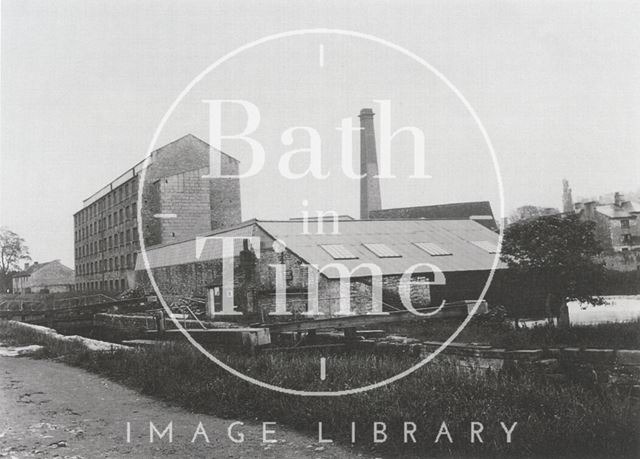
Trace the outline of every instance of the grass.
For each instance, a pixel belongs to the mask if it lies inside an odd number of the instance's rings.
[[[640,349],[640,321],[621,323],[609,323],[594,325],[584,325],[561,328],[545,325],[516,329],[504,322],[489,323],[479,320],[472,320],[456,338],[455,342],[480,343],[489,344],[497,348],[518,349],[527,349],[551,347],[579,347],[625,349]],[[461,321],[453,320],[443,320],[439,321],[425,321],[388,327],[388,331],[395,334],[433,341],[445,341],[458,327]]]
[[[638,457],[640,433],[638,405],[623,394],[610,390],[605,397],[597,396],[596,392],[572,383],[551,384],[531,376],[511,376],[468,373],[446,365],[429,365],[396,383],[361,394],[338,397],[301,397],[272,392],[242,381],[213,364],[189,345],[177,342],[134,351],[92,352],[45,340],[36,333],[26,332],[0,321],[0,341],[18,344],[42,344],[47,346],[40,357],[61,357],[66,362],[112,379],[147,394],[197,412],[233,419],[271,421],[317,436],[317,422],[323,422],[326,435],[348,446],[351,422],[356,422],[360,433],[355,447],[389,457],[459,457],[463,456],[506,457]],[[414,361],[409,356],[350,353],[324,355],[330,362],[330,375],[324,383],[317,378],[319,353],[271,353],[250,357],[236,353],[225,353],[220,356],[236,368],[243,368],[270,383],[313,390],[342,389],[361,385],[362,380],[380,378],[406,368]],[[387,443],[372,444],[372,425],[375,421],[386,422],[389,435]],[[469,443],[469,425],[471,421],[484,422],[483,444]],[[416,422],[418,445],[403,442],[402,426],[405,421]],[[443,420],[447,422],[454,444],[444,440],[433,444]],[[509,425],[518,422],[511,444],[507,444],[499,424],[500,420]]]

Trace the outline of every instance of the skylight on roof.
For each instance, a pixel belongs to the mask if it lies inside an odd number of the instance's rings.
[[[389,258],[400,257],[402,256],[393,249],[387,245],[382,243],[362,243],[365,247],[376,255],[381,258]]]
[[[471,241],[473,244],[486,251],[493,254],[497,253],[497,246],[496,244],[489,241]]]
[[[445,249],[434,243],[428,242],[416,242],[415,245],[419,248],[426,252],[430,255],[435,256],[441,256],[452,255],[452,253]]]
[[[351,259],[357,259],[358,257],[354,254],[342,244],[332,244],[328,245],[319,245],[323,249],[336,260]]]

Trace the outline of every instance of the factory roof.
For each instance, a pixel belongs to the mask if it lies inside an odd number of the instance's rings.
[[[489,201],[476,201],[472,202],[462,202],[422,206],[394,208],[377,210],[370,211],[370,218],[381,219],[429,219],[433,220],[438,219],[471,219],[476,220],[484,226],[492,230],[497,231],[498,227],[495,221],[491,206]]]
[[[332,222],[324,221],[322,234],[318,234],[318,221],[309,221],[306,226],[303,221],[270,221],[252,220],[232,228],[207,234],[210,237],[256,237],[267,236],[268,241],[261,240],[263,249],[270,248],[274,238],[283,241],[287,249],[309,264],[318,265],[327,278],[338,278],[342,275],[337,267],[327,267],[332,264],[342,264],[350,271],[364,263],[372,263],[379,267],[382,275],[395,275],[405,273],[409,267],[423,263],[434,265],[443,272],[472,271],[487,271],[491,269],[497,256],[498,234],[471,220],[403,220],[352,220],[340,221],[335,235]],[[216,242],[198,243],[192,239],[183,242],[148,248],[147,253],[151,268],[190,263],[222,258],[221,244]],[[361,268],[352,272],[352,277],[371,275],[367,269]],[[433,271],[430,267],[421,264],[415,273]],[[136,270],[144,269],[143,257],[138,257]],[[237,256],[243,244],[237,243],[233,254]],[[503,268],[504,264],[497,262],[497,268]]]

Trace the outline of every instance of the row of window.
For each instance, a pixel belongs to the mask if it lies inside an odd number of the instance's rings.
[[[76,270],[78,275],[91,275],[105,272],[118,271],[128,269],[134,269],[137,257],[137,253],[118,256],[110,258],[76,265]]]
[[[124,247],[125,244],[133,243],[134,247],[137,247],[138,243],[137,234],[137,227],[134,227],[110,236],[79,246],[75,247],[75,258],[78,259],[99,254],[107,250],[115,249],[119,247]]]
[[[76,284],[76,288],[81,291],[95,291],[99,290],[104,291],[115,291],[119,290],[122,291],[127,288],[126,279],[112,279],[114,280],[92,281],[88,282],[84,282]]]
[[[354,253],[342,244],[327,244],[319,246],[336,260],[355,259],[359,258]],[[403,257],[397,251],[385,244],[381,243],[362,243],[363,246],[380,258],[396,258]],[[435,243],[429,242],[414,242],[413,244],[420,249],[432,256],[445,256],[452,255],[452,252]],[[489,253],[494,254],[497,252],[497,246],[493,243],[489,241],[469,241],[473,244]]]
[[[130,220],[137,218],[137,203],[133,202],[131,206],[127,206],[97,220],[75,231],[75,241],[80,241],[96,234],[106,229],[111,228]]]
[[[75,215],[77,225],[86,223],[108,208],[121,202],[136,194],[137,192],[137,180],[133,180],[125,183],[98,200]]]

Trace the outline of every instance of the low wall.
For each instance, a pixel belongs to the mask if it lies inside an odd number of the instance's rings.
[[[614,252],[601,255],[599,258],[604,262],[607,269],[617,271],[633,271],[640,270],[640,250],[635,250],[631,251]]]
[[[461,367],[476,371],[496,371],[535,372],[556,380],[571,379],[592,384],[613,385],[630,389],[636,395],[640,396],[640,350],[625,350],[578,348],[560,348],[517,350],[507,350],[488,346],[463,343],[451,343],[436,357],[436,361],[448,360]],[[441,342],[422,342],[416,339],[397,337],[391,337],[386,339],[364,340],[357,343],[359,347],[371,350],[397,352],[408,352],[417,357],[426,358],[441,346]]]
[[[75,335],[68,336],[57,333],[56,330],[46,327],[15,321],[8,321],[8,323],[11,328],[23,330],[26,332],[34,333],[43,337],[44,339],[62,343],[76,344],[80,345],[88,350],[95,351],[128,350],[133,348],[117,344],[96,340]]]

